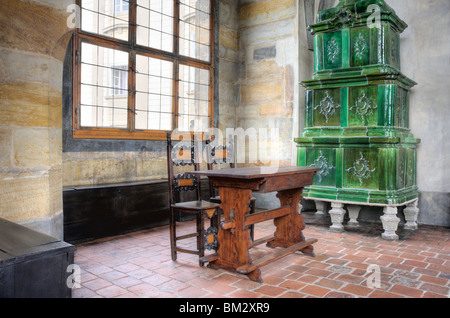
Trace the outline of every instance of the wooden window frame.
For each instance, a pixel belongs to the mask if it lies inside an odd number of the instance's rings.
[[[209,62],[180,55],[179,50],[180,0],[174,0],[173,52],[167,52],[137,44],[136,28],[137,30],[137,0],[129,0],[129,13],[128,42],[118,39],[88,32],[81,30],[81,24],[75,31],[73,50],[73,117],[72,130],[74,139],[124,139],[147,140],[166,140],[168,131],[156,130],[135,130],[136,80],[135,63],[136,54],[173,62],[173,72],[172,87],[173,91],[172,116],[172,130],[178,129],[178,101],[179,65],[185,65],[208,70],[210,75],[209,81],[209,103],[208,107],[209,127],[213,127],[214,119],[214,78],[215,60],[214,43],[215,25],[214,21],[215,1],[210,0],[210,51]],[[129,54],[128,86],[128,128],[80,127],[81,83],[81,42],[124,51]],[[81,0],[76,0],[77,5],[81,8]],[[80,22],[82,17],[80,8]]]

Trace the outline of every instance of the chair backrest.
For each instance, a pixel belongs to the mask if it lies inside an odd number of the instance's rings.
[[[206,140],[206,144],[205,151],[207,151],[207,164],[208,170],[214,169],[214,165],[221,164],[229,164],[230,169],[235,167],[234,143],[231,135],[227,140],[226,144],[220,145],[214,143],[215,136],[212,136]]]
[[[219,145],[213,142],[215,140],[215,136],[210,136],[212,137],[208,138],[207,137],[205,150],[207,153],[207,170],[214,170],[214,165],[229,164],[229,168],[235,168],[234,140],[232,136],[229,136],[225,144]],[[210,197],[215,197],[215,190],[212,185],[211,180],[209,185],[210,193]]]
[[[200,171],[200,165],[197,159],[198,157],[198,152],[195,135],[192,135],[190,141],[176,141],[174,146],[171,137],[171,133],[167,133],[167,158],[168,170],[169,196],[170,204],[181,202],[181,193],[188,191],[195,191],[196,200],[200,200],[201,196],[201,191],[200,178],[194,175],[183,172],[177,173],[173,170],[177,167],[190,166],[194,168],[189,170]]]

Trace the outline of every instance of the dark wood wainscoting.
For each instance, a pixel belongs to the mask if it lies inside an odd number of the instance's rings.
[[[63,189],[64,227],[64,241],[74,244],[101,238],[168,224],[169,220],[168,180],[155,181],[85,187],[69,188]],[[206,179],[202,181],[202,196],[208,197],[208,183]],[[181,215],[180,220],[185,220]]]

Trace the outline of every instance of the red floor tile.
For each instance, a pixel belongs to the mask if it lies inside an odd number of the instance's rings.
[[[325,296],[329,291],[330,293],[330,289],[318,286],[312,285],[308,285],[300,290],[300,292],[315,296],[321,297]]]
[[[419,225],[419,230],[398,241],[388,242],[375,235],[350,231],[336,233],[329,231],[326,226],[307,225],[304,233],[306,238],[318,238],[318,242],[314,245],[316,258],[297,253],[288,256],[261,268],[263,283],[250,281],[247,276],[220,269],[216,270],[205,267],[198,267],[198,256],[179,253],[176,263],[171,260],[169,245],[169,230],[167,226],[116,236],[78,245],[75,254],[75,261],[82,269],[81,288],[73,290],[73,298],[131,298],[136,297],[169,298],[302,298],[306,297],[343,298],[365,297],[374,298],[408,297],[415,298],[449,297],[450,291],[450,230]],[[380,288],[371,288],[367,285],[371,272],[366,272],[370,265],[377,265],[380,271]],[[272,234],[274,229],[272,220],[256,225],[256,238]],[[262,245],[254,248],[252,255],[263,255],[273,250]],[[179,234],[190,231],[190,226],[196,226],[191,222],[186,222],[180,227]]]
[[[267,296],[274,297],[275,297],[285,292],[286,290],[286,289],[274,286],[268,285],[264,285],[254,290],[256,292]]]

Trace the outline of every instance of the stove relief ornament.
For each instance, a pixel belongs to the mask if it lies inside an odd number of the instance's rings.
[[[403,187],[404,186],[405,170],[405,165],[404,158],[399,158],[398,163],[398,172],[397,177],[399,185],[399,187]]]
[[[361,124],[364,125],[365,123],[366,118],[373,114],[377,107],[378,106],[374,105],[371,99],[367,97],[365,91],[362,91],[359,97],[354,105],[350,107],[350,110],[355,109],[356,113],[356,114],[360,116],[362,121]]]
[[[327,124],[328,122],[330,117],[334,115],[336,111],[336,109],[340,108],[340,105],[336,103],[332,97],[330,95],[328,89],[326,92],[326,96],[322,99],[319,105],[318,105],[314,108],[315,110],[319,108],[320,110],[319,112],[325,117],[326,121]]]
[[[355,56],[357,60],[362,60],[367,52],[368,52],[369,47],[367,42],[362,33],[359,33],[359,34],[355,42],[354,48]]]
[[[324,177],[328,176],[335,167],[329,164],[328,160],[323,154],[321,150],[320,152],[320,156],[314,161],[315,162],[309,166],[314,167],[316,167],[321,169],[321,170],[317,172],[318,182],[319,183],[321,183],[323,178]]]
[[[414,176],[414,165],[413,160],[409,159],[407,163],[407,167],[406,184],[409,185],[413,184]]]
[[[331,63],[335,63],[337,60],[339,53],[340,53],[338,44],[337,43],[335,38],[332,38],[332,39],[328,41],[327,48],[327,54],[328,58]]]
[[[344,6],[340,6],[334,18],[327,22],[327,24],[331,27],[353,27],[355,23],[361,17],[356,13],[352,12],[349,8]]]
[[[375,168],[371,170],[369,167],[370,162],[366,159],[365,159],[363,154],[360,151],[360,158],[354,162],[352,167],[351,167],[345,170],[348,172],[353,172],[353,175],[360,181],[360,185],[362,185],[364,180],[369,179],[374,171],[376,170]]]

